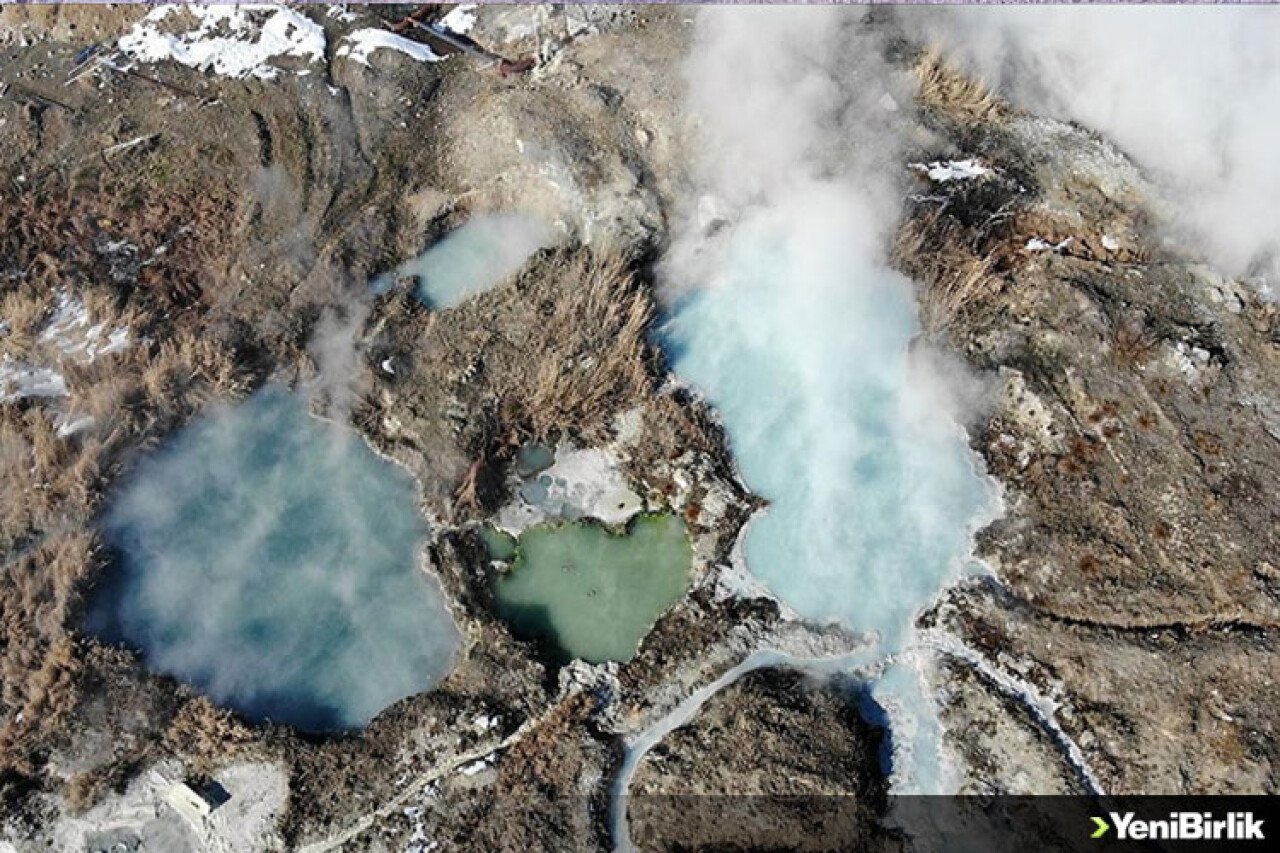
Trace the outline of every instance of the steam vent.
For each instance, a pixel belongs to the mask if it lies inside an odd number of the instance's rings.
[[[1280,9],[1265,6],[801,4],[4,4],[0,18],[0,853],[740,853],[1100,851],[1140,845],[1262,848],[1279,819],[1280,661],[1280,252],[1273,201],[1280,196]]]

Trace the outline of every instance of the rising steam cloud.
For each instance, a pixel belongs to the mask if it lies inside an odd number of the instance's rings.
[[[88,620],[90,631],[137,647],[151,669],[180,678],[247,715],[316,730],[360,727],[388,704],[425,688],[447,670],[458,637],[435,585],[415,571],[417,549],[426,533],[409,476],[374,455],[357,435],[309,417],[304,397],[270,386],[242,404],[216,407],[141,462],[115,497],[103,521],[106,538],[119,552],[122,560],[92,603]]]
[[[1274,210],[1280,185],[1280,67],[1280,9],[1212,7],[1098,7],[1062,6],[900,10],[917,35],[938,43],[1013,100],[1031,110],[1081,122],[1103,133],[1127,151],[1167,191],[1176,226],[1202,238],[1203,251],[1230,275],[1259,277],[1258,285],[1273,297],[1280,277],[1280,228]]]
[[[854,629],[877,633],[888,651],[904,642],[915,612],[939,590],[967,553],[971,527],[989,499],[984,482],[973,470],[959,422],[963,400],[939,392],[935,361],[911,354],[918,328],[912,284],[887,266],[887,241],[900,213],[903,125],[910,98],[909,82],[882,59],[883,49],[863,10],[835,8],[703,9],[688,75],[690,107],[701,124],[702,192],[689,208],[661,272],[676,310],[666,330],[677,372],[707,394],[723,416],[747,484],[772,501],[768,514],[752,524],[745,547],[749,567],[807,617],[842,620]]]

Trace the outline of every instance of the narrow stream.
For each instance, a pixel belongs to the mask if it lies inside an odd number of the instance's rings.
[[[902,194],[894,175],[894,112],[884,109],[884,82],[894,78],[873,45],[862,44],[858,15],[823,9],[784,17],[764,11],[729,15],[709,8],[697,17],[697,46],[688,56],[689,110],[702,119],[703,183],[658,270],[669,298],[662,340],[676,375],[707,399],[723,420],[732,452],[747,487],[770,502],[747,528],[742,549],[748,571],[801,616],[818,622],[839,621],[872,644],[855,659],[820,664],[855,669],[890,719],[890,788],[897,793],[946,793],[956,784],[945,762],[935,704],[921,667],[928,658],[919,647],[914,620],[944,589],[971,570],[972,535],[998,508],[998,495],[969,447],[962,423],[972,382],[922,342],[914,284],[890,268],[887,253]],[[751,658],[629,744],[612,825],[618,849],[630,849],[625,813],[626,787],[644,752],[730,680],[772,658]],[[803,669],[817,664],[787,659],[780,662]]]

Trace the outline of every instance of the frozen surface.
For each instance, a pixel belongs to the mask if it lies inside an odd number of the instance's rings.
[[[989,169],[972,159],[953,161],[936,161],[928,163],[915,163],[909,164],[911,168],[926,175],[932,182],[944,182],[958,180],[967,180],[980,177],[988,173]]]
[[[58,426],[56,432],[59,437],[66,437],[75,435],[88,429],[95,423],[95,419],[91,416],[80,417],[72,419],[68,419],[65,415],[60,415],[57,421]]]
[[[555,462],[555,452],[545,445],[537,442],[522,445],[517,452],[516,461],[516,469],[518,474],[523,477],[531,477],[551,467]]]
[[[1033,237],[1026,242],[1024,249],[1029,252],[1056,251],[1062,251],[1072,242],[1072,238],[1068,237],[1055,244],[1049,242],[1039,237]]]
[[[62,375],[53,369],[33,366],[26,363],[10,359],[6,354],[0,362],[0,403],[26,398],[51,398],[67,396],[68,390],[65,379]]]
[[[552,235],[545,224],[533,217],[520,214],[482,214],[474,217],[430,247],[420,256],[404,264],[392,274],[396,277],[415,276],[419,282],[416,293],[423,302],[432,308],[450,308],[496,285],[517,271],[534,252],[552,242]],[[375,282],[376,287],[385,286],[386,282]]]
[[[464,34],[469,32],[475,24],[477,4],[459,4],[442,19],[440,23],[447,29],[455,33]]]
[[[368,66],[371,53],[380,49],[393,50],[420,61],[433,62],[446,58],[434,52],[428,44],[414,39],[399,36],[381,28],[365,28],[349,33],[336,54]],[[453,33],[466,34],[474,26],[476,19],[476,4],[459,4],[439,21],[439,26]]]
[[[167,59],[195,68],[234,78],[273,79],[280,69],[270,61],[282,57],[293,57],[310,63],[324,59],[326,40],[323,28],[300,12],[283,6],[262,4],[216,5],[170,5],[158,5],[119,40],[118,46],[125,55],[144,62],[156,62]]]
[[[100,357],[123,351],[131,344],[128,328],[108,329],[105,323],[92,323],[89,312],[82,300],[66,290],[58,291],[50,314],[38,336],[39,352],[17,359],[7,353],[0,355],[0,403],[26,398],[60,398],[69,396],[69,388],[58,364],[64,359],[86,364],[94,362]],[[0,339],[9,332],[8,324],[0,320]],[[80,419],[80,429],[89,425]],[[60,435],[72,434],[60,428]]]
[[[52,345],[64,355],[90,364],[100,356],[122,351],[130,344],[129,330],[122,328],[107,331],[105,323],[91,324],[88,309],[79,299],[64,291],[59,293],[56,308],[40,337],[41,341]]]
[[[142,461],[111,501],[103,525],[106,539],[121,558],[92,602],[87,623],[93,632],[138,647],[149,668],[187,681],[252,718],[289,723],[311,731],[360,727],[387,705],[430,686],[447,671],[458,637],[433,579],[418,568],[418,550],[426,531],[410,476],[374,454],[357,435],[311,418],[301,396],[270,387],[236,407],[219,408],[176,435],[167,445]]]

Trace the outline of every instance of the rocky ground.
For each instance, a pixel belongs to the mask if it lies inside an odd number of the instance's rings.
[[[808,677],[792,669],[759,668],[712,697],[692,722],[678,729],[647,753],[630,784],[630,825],[632,841],[643,850],[735,849],[829,850],[835,849],[902,850],[901,841],[883,825],[888,809],[888,785],[880,767],[887,732],[866,720],[865,698],[854,683]]]
[[[927,287],[957,290],[970,269],[984,268],[981,282],[951,308],[936,332],[1001,383],[1001,395],[972,441],[1004,488],[1005,512],[978,536],[978,554],[995,567],[996,577],[949,592],[924,622],[967,647],[944,644],[943,685],[962,724],[952,730],[961,752],[974,753],[977,742],[964,733],[1001,731],[1003,714],[967,719],[974,689],[1001,692],[998,681],[1030,687],[1051,714],[1050,737],[1066,750],[1061,786],[1083,785],[1108,792],[1211,793],[1275,791],[1278,717],[1269,696],[1280,671],[1274,633],[1280,611],[1274,569],[1280,504],[1270,485],[1280,471],[1280,423],[1275,406],[1280,383],[1280,329],[1276,310],[1245,283],[1225,279],[1157,237],[1158,195],[1119,151],[1086,130],[1013,112],[980,121],[942,107],[931,114],[936,125],[996,166],[995,177],[951,195],[939,206],[918,205],[899,237],[936,246],[936,254],[902,262]],[[1025,763],[994,743],[972,757],[995,771],[975,776],[974,788],[1017,789],[1027,784]],[[946,678],[971,657],[982,660],[971,678]]]
[[[263,803],[262,832],[186,840],[210,850],[473,850],[609,849],[609,798],[625,742],[761,647],[819,656],[857,648],[856,636],[796,620],[771,599],[734,583],[733,544],[756,502],[739,483],[713,412],[673,383],[646,333],[655,309],[649,273],[692,159],[676,69],[692,34],[683,8],[484,9],[470,35],[506,58],[535,57],[535,69],[512,77],[464,55],[430,63],[384,48],[361,63],[343,51],[355,32],[398,18],[413,7],[300,12],[324,34],[320,53],[272,60],[275,75],[236,78],[167,61],[78,75],[85,47],[115,43],[147,9],[0,9],[0,353],[10,364],[59,373],[67,393],[0,400],[0,618],[0,850],[84,849],[107,822],[125,832],[178,832],[156,808],[150,774],[237,779]],[[1154,193],[1123,155],[1087,130],[1017,113],[929,57],[906,53],[920,80],[920,159],[978,157],[993,170],[979,179],[934,185],[909,206],[897,236],[896,263],[917,281],[927,330],[1002,387],[971,441],[1004,489],[1005,512],[977,540],[995,575],[949,590],[920,621],[950,742],[970,791],[1275,792],[1277,743],[1275,625],[1280,602],[1275,481],[1280,465],[1280,329],[1274,307],[1159,241]],[[465,637],[453,672],[433,690],[390,707],[362,734],[322,739],[250,724],[77,631],[80,601],[108,560],[92,524],[112,483],[145,450],[212,402],[241,396],[272,379],[313,387],[318,411],[347,416],[375,447],[416,474],[437,533],[427,556]],[[625,665],[559,667],[546,649],[515,639],[493,613],[486,557],[475,527],[509,500],[514,449],[530,439],[609,449],[646,507],[683,512],[695,540],[694,585]],[[884,733],[860,712],[859,686],[765,668],[732,683],[646,755],[631,783],[636,794],[853,794],[859,809],[832,836],[900,843],[881,824],[886,784],[876,758]],[[365,284],[476,211],[519,207],[556,222],[562,238],[505,285],[449,312],[429,312],[400,289],[371,299]],[[709,824],[673,825],[643,808],[631,815],[636,838],[664,850],[687,844],[772,843],[765,837],[717,837]],[[105,353],[47,335],[65,301],[128,342]],[[347,341],[338,369],[316,340]]]

